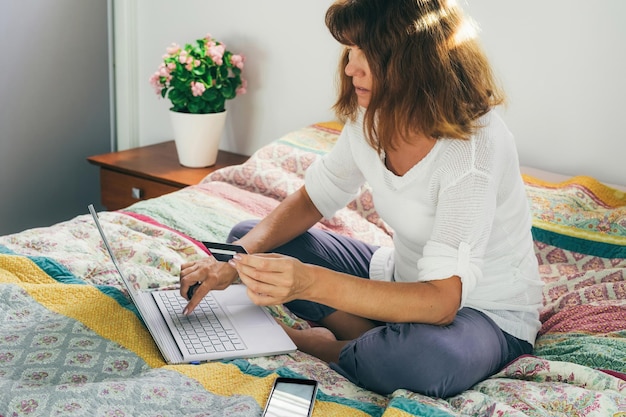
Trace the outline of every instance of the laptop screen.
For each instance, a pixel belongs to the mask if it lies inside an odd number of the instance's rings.
[[[122,270],[121,265],[118,261],[112,249],[106,236],[103,228],[100,222],[96,211],[93,205],[91,203],[88,208],[94,220],[96,226],[101,236],[102,240],[109,255],[115,267],[119,274],[121,280],[134,302],[136,303],[135,296],[137,292],[133,285],[129,282],[127,277]]]

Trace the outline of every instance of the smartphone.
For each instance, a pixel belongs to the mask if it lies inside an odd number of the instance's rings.
[[[236,253],[248,253],[243,246],[232,244],[221,243],[213,242],[201,242],[211,253],[218,261],[226,262],[232,258]]]
[[[310,417],[312,414],[316,396],[318,383],[314,380],[309,379],[289,378],[280,377],[275,380],[263,413],[262,417]]]

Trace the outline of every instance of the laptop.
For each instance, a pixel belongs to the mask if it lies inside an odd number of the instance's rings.
[[[93,205],[89,205],[89,209],[106,248],[118,272],[120,277],[139,313],[166,362],[170,364],[192,363],[290,353],[296,350],[295,344],[267,310],[254,304],[247,295],[245,285],[234,284],[223,290],[210,291],[192,313],[187,317],[181,313],[187,302],[180,294],[179,290],[143,290],[134,288],[114,254]]]

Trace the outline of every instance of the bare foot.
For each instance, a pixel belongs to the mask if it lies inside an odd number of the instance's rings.
[[[292,328],[279,321],[279,323],[285,330],[288,335],[296,345],[300,351],[310,354],[329,363],[338,361],[340,351],[349,341],[338,341],[330,330],[324,327],[314,327],[300,330]]]
[[[333,341],[337,340],[333,333],[328,329],[324,327],[314,327],[303,329],[295,329],[288,326],[282,322],[278,321],[279,323],[285,330],[292,340],[297,344],[295,339],[316,338],[322,338],[327,339]]]

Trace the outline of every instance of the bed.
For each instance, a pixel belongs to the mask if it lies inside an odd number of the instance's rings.
[[[320,382],[314,416],[626,416],[626,190],[608,186],[588,177],[575,177],[556,182],[530,172],[523,175],[533,216],[533,234],[542,277],[545,283],[542,327],[533,354],[515,360],[491,378],[452,398],[431,398],[401,389],[385,397],[354,386],[319,360],[300,352],[274,356],[190,365],[166,365],[122,288],[86,208],[84,215],[51,226],[0,237],[0,416],[259,416],[276,376],[310,377]],[[246,163],[218,170],[196,185],[116,211],[99,213],[116,253],[136,284],[144,288],[171,288],[177,286],[180,263],[207,256],[198,241],[224,241],[231,226],[244,219],[260,218],[302,184],[305,169],[333,146],[341,127],[335,122],[313,124],[291,132],[256,151]],[[316,225],[380,245],[391,245],[391,232],[374,210],[369,189],[365,186],[357,198],[334,217]],[[272,307],[271,313],[292,327],[308,326],[282,307]]]

